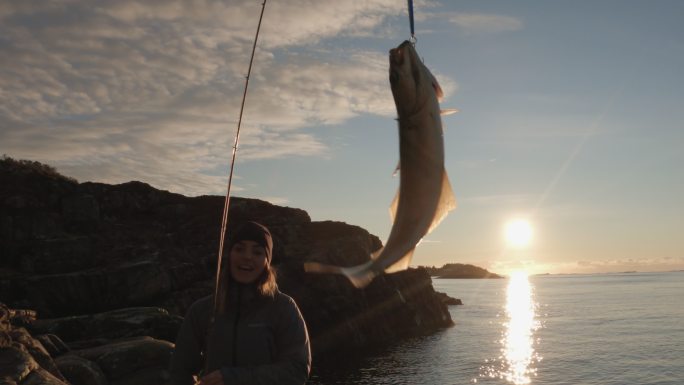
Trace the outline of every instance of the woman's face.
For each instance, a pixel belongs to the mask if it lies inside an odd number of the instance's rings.
[[[248,284],[254,282],[262,274],[268,263],[266,251],[261,245],[254,241],[244,240],[234,244],[230,253],[230,269],[232,278],[239,283]]]

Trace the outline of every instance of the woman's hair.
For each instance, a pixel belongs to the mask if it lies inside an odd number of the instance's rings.
[[[275,268],[269,263],[268,263],[261,275],[257,279],[255,283],[257,291],[260,295],[267,297],[273,298],[277,292],[278,286],[276,281],[277,275]]]

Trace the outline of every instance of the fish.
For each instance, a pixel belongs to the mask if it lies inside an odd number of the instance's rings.
[[[456,200],[444,166],[444,142],[439,101],[443,96],[443,92],[435,77],[423,63],[411,42],[405,41],[389,51],[389,79],[397,113],[399,137],[399,188],[390,206],[390,213],[393,222],[388,239],[382,248],[371,254],[369,261],[356,266],[344,267],[312,262],[305,262],[304,271],[312,273],[343,274],[357,288],[364,288],[377,276],[384,273],[392,273],[407,269],[411,261],[415,248],[423,238],[435,228],[456,205]]]

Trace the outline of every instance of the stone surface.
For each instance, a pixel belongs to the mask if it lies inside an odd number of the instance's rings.
[[[21,385],[68,385],[62,378],[58,378],[48,371],[42,368],[25,348],[20,343],[15,343],[14,346],[6,347],[0,347],[0,379],[6,383],[10,384],[15,383]]]
[[[51,357],[57,357],[69,351],[68,347],[57,335],[51,334],[44,334],[40,335],[36,335],[35,339],[39,341]]]
[[[21,344],[27,352],[38,364],[42,368],[49,372],[58,379],[62,380],[64,379],[60,373],[50,355],[40,342],[39,340],[33,338],[24,327],[17,327],[19,328],[14,328],[7,333],[15,344]]]
[[[97,364],[89,360],[74,354],[66,354],[68,355],[63,355],[56,359],[55,362],[60,371],[71,385],[106,385],[109,383],[105,375]]]
[[[72,353],[78,356],[97,363],[105,375],[109,380],[121,380],[128,377],[134,376],[140,372],[149,370],[151,371],[164,370],[168,365],[171,353],[173,349],[173,344],[167,341],[158,340],[148,337],[135,337],[114,342],[107,345],[86,349],[73,351]]]
[[[34,322],[30,327],[34,334],[42,334],[57,335],[68,344],[74,341],[99,339],[117,339],[127,337],[148,336],[169,341],[174,340],[183,318],[179,316],[171,315],[164,309],[153,307],[139,307],[137,308],[125,308],[107,312],[90,315],[74,316],[51,319],[40,319]]]
[[[180,320],[192,302],[212,293],[220,227],[224,198],[217,196],[185,197],[138,182],[110,185],[98,183],[80,183],[58,174],[47,165],[2,159],[0,166],[0,299],[11,307],[36,309],[38,313],[34,334],[53,334],[64,340],[72,351],[82,351],[107,346],[118,351],[123,348],[110,345],[119,337],[150,336],[173,342]],[[373,344],[391,344],[404,337],[430,333],[453,324],[447,308],[432,288],[430,277],[424,269],[415,269],[379,277],[364,290],[355,289],[344,277],[305,274],[301,266],[306,260],[349,266],[367,261],[371,253],[382,246],[380,239],[360,227],[333,221],[314,222],[302,209],[277,206],[261,200],[232,197],[229,211],[228,236],[241,221],[256,220],[268,226],[274,237],[274,265],[277,269],[280,289],[297,300],[308,326],[316,355],[346,347],[358,350]],[[154,316],[147,310],[130,310],[130,314],[101,319],[99,314],[131,307],[161,307],[169,311],[169,316]],[[126,369],[131,378],[162,378],[165,374],[152,366]],[[86,357],[97,363],[110,381],[124,381],[111,364]],[[146,313],[148,324],[131,322],[137,312]],[[42,322],[56,318],[63,319],[49,327]],[[133,354],[146,354],[132,348]]]
[[[463,305],[462,301],[459,299],[453,298],[444,293],[437,292],[437,296],[438,295],[441,302],[445,304],[450,306],[453,305]]]

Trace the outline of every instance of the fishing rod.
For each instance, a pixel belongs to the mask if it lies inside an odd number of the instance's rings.
[[[214,302],[212,317],[212,321],[222,306],[222,301],[219,301],[219,295],[221,272],[222,259],[225,241],[225,236],[227,229],[230,200],[230,195],[235,163],[239,140],[241,125],[250,77],[257,43],[266,3],[266,0],[264,0],[262,6],[258,24],[253,44],[248,70],[246,77],[242,100],[239,115],[236,133],[232,150],[232,154],[230,170],[227,186],[227,191],[225,200],[221,225],[221,229],[219,246],[215,281]]]

